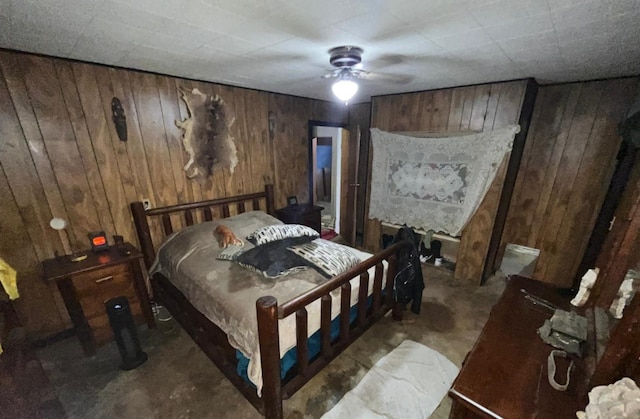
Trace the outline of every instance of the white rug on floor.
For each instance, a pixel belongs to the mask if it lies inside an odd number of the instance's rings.
[[[447,392],[458,373],[458,367],[438,352],[414,341],[406,340],[395,349],[377,362],[367,373],[359,384],[347,393],[330,411],[323,415],[322,419],[391,418],[413,419],[427,418],[431,415]]]

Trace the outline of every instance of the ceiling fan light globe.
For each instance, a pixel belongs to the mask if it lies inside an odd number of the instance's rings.
[[[358,89],[358,84],[351,80],[339,80],[332,85],[332,90],[335,96],[342,101],[346,102],[352,98],[356,93]]]

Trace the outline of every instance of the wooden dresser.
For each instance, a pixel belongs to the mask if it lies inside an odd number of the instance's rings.
[[[288,224],[301,224],[312,228],[321,234],[321,212],[324,208],[323,207],[307,204],[295,204],[297,205],[292,205],[276,210],[276,215],[278,219]]]
[[[106,312],[105,302],[113,297],[124,296],[129,300],[130,308],[135,320],[144,320],[151,329],[155,324],[140,263],[142,255],[132,244],[126,243],[117,248],[113,246],[108,250],[98,253],[86,251],[87,259],[77,262],[71,262],[68,257],[60,257],[43,261],[44,280],[56,282],[85,354],[90,355],[95,354],[95,348],[111,340],[113,335]]]
[[[565,392],[557,391],[550,386],[547,376],[547,358],[553,348],[543,342],[536,331],[554,312],[528,299],[527,294],[542,298],[563,309],[570,309],[569,298],[561,295],[557,289],[533,280],[516,276],[511,278],[501,298],[492,310],[488,321],[471,351],[467,356],[460,371],[449,392],[453,402],[450,418],[559,419],[576,417],[575,412],[584,409],[587,403],[588,382],[589,376],[585,360],[572,356],[575,362],[569,387]],[[556,358],[557,364],[556,380],[565,383],[568,360]]]

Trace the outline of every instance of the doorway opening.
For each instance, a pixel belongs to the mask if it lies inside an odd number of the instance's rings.
[[[323,232],[332,230],[339,234],[340,230],[340,192],[341,167],[340,163],[341,157],[342,127],[323,125],[312,125],[311,130],[312,142],[311,147],[312,169],[311,188],[314,205],[323,207],[321,219],[321,223]]]
[[[321,211],[322,236],[328,238],[338,234],[347,244],[355,245],[356,212],[355,208],[356,190],[356,179],[358,163],[358,142],[350,138],[350,134],[343,124],[309,121],[309,128],[310,149],[309,158],[309,190],[312,204],[325,208]]]

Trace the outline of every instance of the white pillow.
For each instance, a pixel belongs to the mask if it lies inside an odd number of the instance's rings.
[[[342,274],[362,261],[347,247],[330,241],[322,239],[317,239],[310,242],[289,247],[288,249],[304,259],[313,267],[323,275],[330,278]]]
[[[315,230],[307,226],[295,224],[279,224],[262,227],[250,234],[246,239],[255,245],[259,245],[287,238],[302,238],[312,240],[319,237],[319,233]]]

